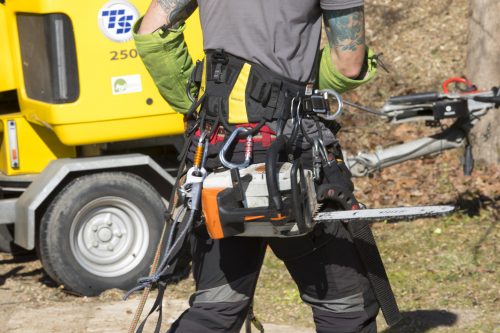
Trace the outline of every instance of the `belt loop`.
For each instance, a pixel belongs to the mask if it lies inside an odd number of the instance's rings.
[[[199,84],[202,82],[202,78],[204,66],[204,60],[197,60],[195,66],[195,67],[191,75],[192,81],[197,84]]]
[[[269,107],[275,109],[278,103],[278,102],[280,95],[282,85],[282,81],[280,80],[273,80],[270,91],[270,96],[268,101],[266,107]]]

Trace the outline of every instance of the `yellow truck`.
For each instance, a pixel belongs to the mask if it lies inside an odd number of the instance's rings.
[[[177,152],[182,145],[183,120],[161,97],[140,59],[131,39],[132,25],[146,9],[151,0],[90,0],[77,2],[61,0],[0,0],[0,250],[10,251],[17,247],[28,250],[36,249],[45,270],[55,281],[80,294],[95,295],[109,288],[125,289],[134,285],[138,277],[147,275],[163,225],[163,216],[173,184],[177,167]],[[201,31],[197,16],[193,15],[186,31],[189,51],[196,60],[202,54]]]

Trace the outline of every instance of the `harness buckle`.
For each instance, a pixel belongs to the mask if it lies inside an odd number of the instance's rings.
[[[217,63],[213,74],[213,80],[217,83],[221,83],[225,81],[225,76],[222,67],[222,63]]]
[[[217,83],[221,83],[225,82],[225,74],[226,76],[225,66],[229,63],[229,59],[227,55],[225,54],[223,50],[216,50],[216,52],[212,54],[212,61],[215,65],[215,70],[214,68],[212,79]]]
[[[322,114],[327,114],[329,111],[329,107],[327,99],[327,94],[322,94],[324,95],[314,95],[310,96],[311,106],[312,112]]]

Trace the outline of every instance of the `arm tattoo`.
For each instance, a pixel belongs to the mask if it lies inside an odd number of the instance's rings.
[[[183,21],[189,17],[197,7],[197,0],[157,0],[158,5],[164,10],[167,15],[167,21],[165,25],[170,27],[175,25],[177,23]]]
[[[324,12],[325,28],[331,49],[335,48],[340,51],[356,51],[359,45],[365,45],[364,20],[364,11],[363,6],[344,10],[332,10]]]

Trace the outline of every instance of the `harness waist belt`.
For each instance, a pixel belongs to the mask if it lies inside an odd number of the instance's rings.
[[[216,118],[228,125],[251,123],[256,123],[278,119],[288,119],[290,103],[293,98],[300,95],[304,95],[306,84],[288,79],[267,69],[259,64],[251,63],[221,50],[208,50],[206,54],[203,70],[201,86],[201,93],[205,95],[201,110],[211,117]]]

